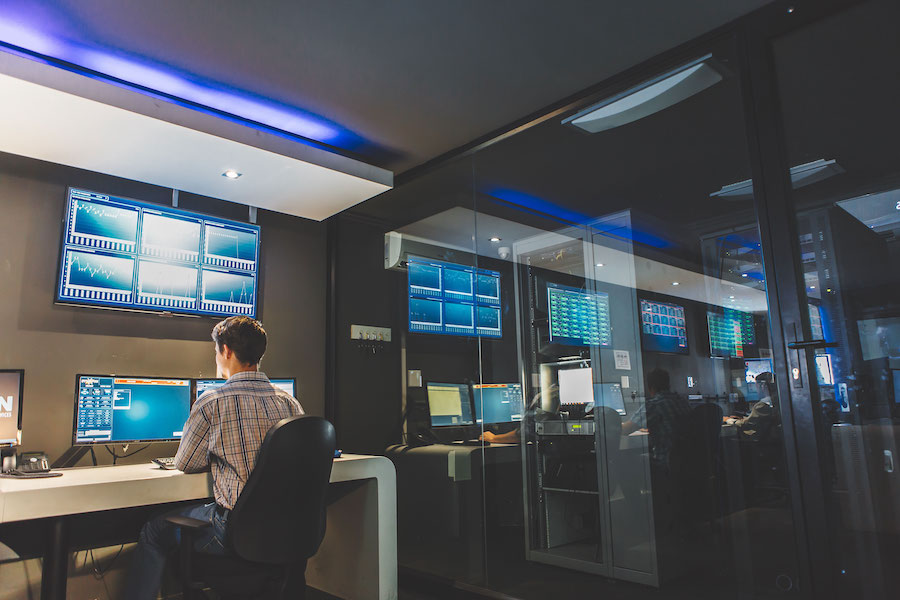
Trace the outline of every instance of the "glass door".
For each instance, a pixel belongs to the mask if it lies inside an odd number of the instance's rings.
[[[864,3],[774,40],[771,47],[783,130],[782,180],[790,193],[790,219],[795,223],[792,276],[800,306],[786,308],[784,330],[791,393],[795,412],[801,468],[807,471],[805,497],[810,541],[819,534],[823,548],[810,544],[813,587],[819,597],[876,599],[900,597],[900,340],[900,110],[900,41],[896,34],[900,21],[900,4],[893,0]]]

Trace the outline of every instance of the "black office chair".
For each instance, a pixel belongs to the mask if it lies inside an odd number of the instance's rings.
[[[321,417],[297,416],[281,420],[268,431],[262,444],[256,465],[227,520],[225,535],[225,555],[212,555],[193,550],[195,536],[211,524],[204,521],[183,517],[169,517],[169,521],[182,528],[179,571],[185,600],[204,598],[203,588],[210,587],[222,598],[303,598],[305,594],[305,572],[307,559],[316,553],[325,534],[326,516],[326,499],[336,442],[333,425]]]

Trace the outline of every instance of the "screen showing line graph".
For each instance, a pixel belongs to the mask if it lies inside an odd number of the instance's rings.
[[[213,223],[207,223],[205,230],[205,247],[204,260],[206,264],[238,269],[255,270],[257,249],[257,232],[250,230],[245,231]]]
[[[240,315],[255,316],[256,307],[259,236],[259,227],[122,198],[69,188],[65,228],[56,300],[62,303],[188,314],[202,314],[218,316]]]
[[[202,274],[203,280],[202,309],[214,312],[228,312],[232,314],[252,314],[254,303],[254,278],[248,274],[231,271],[224,271],[209,269],[204,269]]]

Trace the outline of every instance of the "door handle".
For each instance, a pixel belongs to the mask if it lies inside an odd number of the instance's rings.
[[[807,340],[788,343],[788,348],[800,350],[823,348],[834,348],[839,347],[839,344],[835,342],[828,342],[823,339],[819,340]]]

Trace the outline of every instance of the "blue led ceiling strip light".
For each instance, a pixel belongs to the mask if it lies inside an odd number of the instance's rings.
[[[263,101],[251,98],[245,92],[243,97],[239,94],[192,82],[185,78],[149,67],[110,57],[96,51],[89,51],[94,55],[130,68],[137,74],[156,77],[158,82],[180,83],[180,87],[189,92],[194,88],[193,95],[205,96],[223,104],[242,104],[247,108],[269,112],[273,116],[304,124],[307,129],[306,135],[267,123],[224,108],[217,108],[196,100],[164,91],[134,80],[121,78],[65,59],[52,56],[0,40],[0,49],[65,70],[131,90],[181,106],[308,145],[335,152],[357,149],[367,143],[364,139],[334,123],[295,108],[278,108],[270,101]],[[345,147],[334,145],[339,140]]]
[[[519,191],[506,189],[492,189],[486,193],[495,203],[567,225],[583,227],[587,226],[591,227],[592,232],[619,241],[626,240],[636,243],[656,248],[666,248],[672,245],[667,241],[652,234],[627,227],[614,226],[596,223],[596,219],[559,206],[551,202]]]

